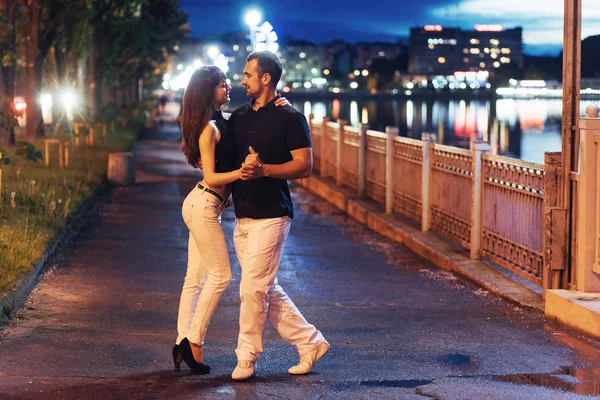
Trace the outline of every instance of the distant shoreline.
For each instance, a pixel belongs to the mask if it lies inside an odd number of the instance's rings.
[[[486,100],[509,99],[521,99],[526,100],[531,99],[560,100],[562,97],[526,96],[502,96],[491,90],[440,91],[428,90],[424,90],[412,91],[409,95],[400,90],[396,95],[390,92],[380,92],[373,94],[367,91],[347,91],[336,93],[325,91],[292,91],[285,93],[280,90],[280,94],[291,99],[320,99],[329,100],[333,99],[348,100],[405,100],[416,99],[420,100],[425,99],[463,99],[467,100],[478,99]],[[230,95],[233,103],[239,104],[247,102],[246,94],[244,89],[240,87],[231,88]],[[595,101],[600,100],[600,95],[594,94],[591,95],[581,94],[580,99],[586,101]]]

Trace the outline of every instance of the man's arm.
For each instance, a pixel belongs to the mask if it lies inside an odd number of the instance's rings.
[[[257,156],[256,161],[244,163],[240,171],[241,179],[246,180],[264,177],[269,177],[281,179],[298,179],[310,177],[312,170],[312,148],[302,148],[290,151],[292,157],[291,161],[281,164],[263,164]]]

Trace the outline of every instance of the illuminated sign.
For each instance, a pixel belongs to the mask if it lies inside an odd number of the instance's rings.
[[[436,31],[438,32],[443,30],[442,26],[440,25],[425,25],[424,28],[425,31]]]
[[[477,31],[498,32],[503,30],[503,26],[496,24],[476,24],[474,27],[476,31]]]

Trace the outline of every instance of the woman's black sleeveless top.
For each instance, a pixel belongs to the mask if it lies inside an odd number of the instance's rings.
[[[212,116],[212,118],[220,132],[220,139],[215,148],[215,172],[220,173],[229,172],[235,169],[236,147],[235,138],[228,128],[228,122],[223,117],[221,111],[215,111]]]

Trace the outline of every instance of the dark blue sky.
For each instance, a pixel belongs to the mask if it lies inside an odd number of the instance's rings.
[[[349,42],[366,41],[392,41],[407,37],[410,27],[431,24],[472,29],[474,24],[500,24],[507,28],[522,26],[524,30],[523,37],[526,51],[533,54],[558,53],[562,46],[562,33],[564,0],[342,0],[271,0],[259,1],[223,0],[219,1],[193,0],[180,0],[181,7],[189,13],[193,37],[247,29],[243,16],[245,10],[252,8],[262,10],[263,18],[271,23],[280,37],[287,35],[319,43],[339,38]],[[583,2],[583,18],[582,37],[600,33],[600,0],[588,0]]]

